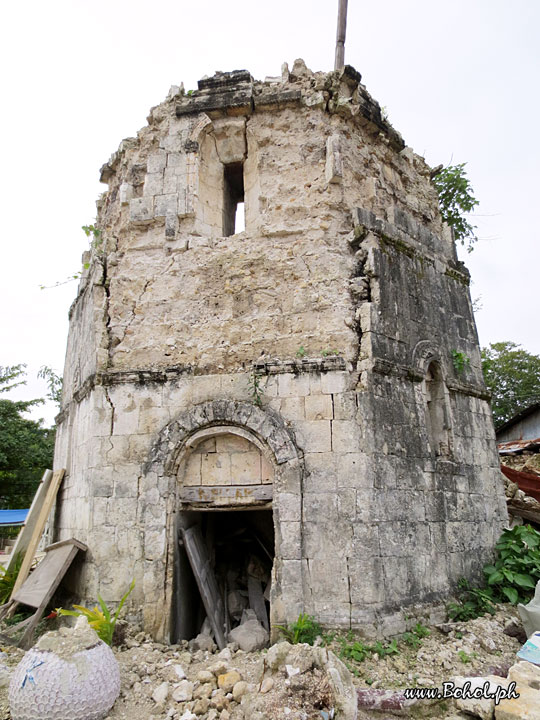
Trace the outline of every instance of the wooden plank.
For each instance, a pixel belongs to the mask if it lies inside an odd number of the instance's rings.
[[[193,571],[206,612],[214,633],[216,642],[220,650],[226,648],[226,639],[224,633],[224,608],[214,572],[212,570],[200,527],[194,526],[188,529],[181,529],[182,536],[188,558]]]
[[[226,506],[235,505],[253,505],[271,501],[273,496],[273,486],[269,484],[267,485],[239,486],[207,486],[185,487],[181,488],[180,493],[181,502],[201,505],[210,504],[217,507],[221,505]]]
[[[268,632],[269,630],[269,625],[265,602],[260,580],[251,575],[248,575],[248,589],[249,605],[255,612],[259,621]]]
[[[38,608],[50,591],[51,586],[56,585],[57,586],[78,550],[77,546],[69,545],[65,545],[49,552],[38,566],[31,574],[20,589],[13,597],[15,601],[22,603],[31,607]]]
[[[88,547],[74,539],[54,544],[46,548],[46,556],[36,569],[24,583],[13,599],[13,604],[21,603],[37,609],[32,617],[12,627],[10,631],[19,629],[28,624],[24,633],[19,642],[19,646],[26,649],[30,646],[34,631],[43,613],[72,562],[79,550],[85,551]]]
[[[54,472],[47,490],[43,503],[39,509],[28,545],[26,549],[24,559],[12,592],[10,599],[13,599],[22,586],[28,576],[30,569],[48,517],[56,498],[57,493],[64,476],[66,470],[62,469]]]
[[[25,553],[32,537],[39,511],[42,506],[48,490],[53,474],[51,470],[46,470],[33,498],[26,520],[18,535],[14,546],[12,550],[9,562],[7,566],[8,571],[12,569],[17,557],[19,553]]]

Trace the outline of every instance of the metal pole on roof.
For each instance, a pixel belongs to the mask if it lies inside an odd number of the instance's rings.
[[[338,15],[336,41],[335,62],[334,70],[339,70],[344,67],[345,41],[346,33],[347,11],[348,0],[338,0]]]

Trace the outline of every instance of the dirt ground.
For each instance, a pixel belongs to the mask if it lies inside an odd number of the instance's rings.
[[[170,646],[154,642],[142,632],[127,636],[123,644],[114,649],[121,671],[121,693],[106,720],[194,720],[279,720],[310,720],[332,718],[333,697],[324,673],[314,668],[308,673],[290,676],[284,670],[263,681],[267,650],[249,653],[230,647],[220,653],[201,650],[190,651],[186,642]],[[522,643],[503,631],[518,617],[514,608],[508,605],[501,607],[493,617],[488,615],[468,622],[450,623],[430,628],[425,637],[411,641],[398,640],[396,653],[382,657],[372,652],[362,663],[348,657],[343,658],[353,675],[353,683],[360,688],[381,688],[388,689],[421,686],[436,686],[456,676],[505,675]],[[7,672],[0,676],[0,720],[10,720],[7,696]],[[3,645],[1,659],[7,668],[13,668],[23,656],[23,650]],[[358,640],[352,634],[334,637],[329,646],[338,654]],[[453,710],[442,716],[439,711],[437,717],[466,718]],[[218,677],[228,674],[230,683],[218,686]]]

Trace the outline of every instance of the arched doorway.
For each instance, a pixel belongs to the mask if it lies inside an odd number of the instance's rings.
[[[199,523],[201,541],[215,555],[220,567],[217,575],[227,575],[231,568],[223,570],[231,553],[224,545],[216,546],[216,536],[221,544],[240,527],[247,547],[258,549],[252,555],[272,560],[270,584],[265,581],[269,564],[265,560],[260,568],[243,557],[239,588],[243,593],[246,578],[258,576],[270,626],[293,621],[304,608],[304,596],[301,541],[303,462],[291,433],[278,413],[242,401],[214,400],[197,405],[179,415],[162,429],[143,468],[147,496],[153,500],[145,506],[146,517],[144,577],[145,596],[149,598],[143,610],[145,627],[158,638],[173,640],[199,630],[200,600],[195,603],[191,615],[179,620],[192,604],[194,589],[188,577],[192,570],[186,566],[187,556],[180,551],[178,540],[185,530]],[[164,550],[160,555],[155,548],[163,532]],[[242,540],[234,538],[233,547],[242,546]]]

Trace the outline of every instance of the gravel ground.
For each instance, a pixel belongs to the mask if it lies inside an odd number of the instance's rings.
[[[114,650],[121,669],[122,686],[120,696],[107,717],[111,720],[194,720],[282,720],[312,720],[331,717],[333,698],[325,674],[316,668],[307,673],[289,677],[285,669],[263,681],[266,651],[246,653],[231,646],[220,653],[202,650],[190,651],[186,642],[171,646],[156,643],[143,633],[125,638],[124,644]],[[504,633],[505,627],[518,618],[515,608],[504,605],[492,616],[487,616],[464,623],[450,623],[432,628],[417,648],[399,640],[397,654],[384,657],[372,654],[362,662],[345,659],[353,675],[353,682],[360,688],[382,688],[387,689],[438,685],[454,676],[495,675],[505,676],[522,642]],[[11,719],[7,701],[7,672],[0,679],[0,720]],[[25,653],[17,648],[2,646],[4,664],[13,668]],[[337,637],[329,645],[338,655],[342,646]],[[449,710],[448,718],[467,717]],[[359,638],[349,636],[346,641],[349,645]]]

